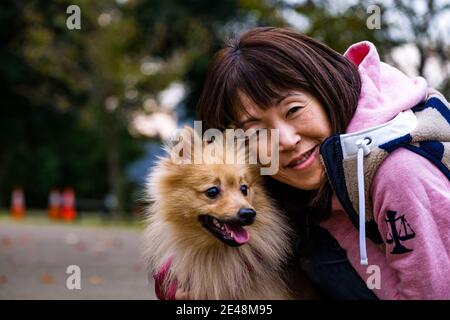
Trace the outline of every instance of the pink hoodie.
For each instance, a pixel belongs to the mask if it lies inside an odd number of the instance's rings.
[[[377,171],[371,187],[374,217],[384,242],[392,237],[390,228],[386,221],[386,211],[396,211],[399,216],[403,215],[408,225],[415,233],[415,237],[400,242],[409,252],[398,254],[392,254],[395,243],[387,244],[384,251],[367,239],[367,250],[369,261],[369,268],[359,264],[359,231],[353,226],[336,197],[333,197],[331,218],[321,223],[336,239],[347,252],[348,259],[363,280],[373,283],[374,265],[379,267],[381,280],[379,289],[372,289],[380,299],[450,299],[450,183],[443,173],[428,160],[403,148],[399,148],[386,158]],[[365,41],[351,46],[344,55],[357,65],[362,82],[362,87],[357,109],[346,133],[354,132],[384,123],[392,119],[400,112],[409,109],[427,98],[427,83],[422,77],[409,78],[398,70],[380,61],[376,48],[372,43]]]

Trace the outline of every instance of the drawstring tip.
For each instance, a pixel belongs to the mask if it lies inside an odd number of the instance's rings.
[[[358,215],[359,217],[359,235],[360,257],[360,265],[368,265],[367,253],[366,248],[366,240],[365,205],[364,168],[364,156],[366,156],[370,153],[370,149],[368,146],[372,140],[367,137],[356,141],[356,145],[358,149],[357,158],[357,179],[358,187],[359,209]]]

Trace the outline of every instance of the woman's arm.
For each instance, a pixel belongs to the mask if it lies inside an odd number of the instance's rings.
[[[426,159],[405,149],[400,148],[392,153],[382,164],[377,172],[372,185],[372,198],[374,202],[374,215],[386,246],[386,262],[389,268],[395,272],[397,277],[387,277],[388,283],[384,282],[381,289],[393,290],[393,297],[400,299],[450,299],[450,183],[440,170]]]

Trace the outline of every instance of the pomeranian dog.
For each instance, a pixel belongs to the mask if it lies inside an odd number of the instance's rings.
[[[146,217],[148,223],[144,237],[145,255],[152,273],[156,273],[162,268],[167,270],[163,285],[166,290],[180,290],[188,294],[189,299],[290,299],[294,298],[286,283],[284,268],[287,260],[291,254],[291,245],[289,236],[292,232],[284,216],[274,205],[262,185],[258,166],[243,164],[225,164],[224,158],[229,150],[225,147],[222,152],[212,155],[207,164],[181,164],[173,161],[169,153],[174,152],[173,148],[166,146],[167,156],[161,158],[150,174],[145,192],[147,200],[151,203]],[[184,128],[181,135],[184,145],[184,158],[192,158],[193,153],[194,129]]]

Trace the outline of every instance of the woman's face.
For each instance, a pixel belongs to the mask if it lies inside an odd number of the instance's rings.
[[[240,126],[245,130],[250,129],[279,129],[279,171],[273,177],[279,181],[304,190],[317,190],[325,176],[319,157],[319,146],[323,140],[332,134],[329,120],[322,106],[316,98],[306,92],[296,91],[288,92],[272,106],[265,110],[260,109],[245,96],[241,95],[243,104],[248,114],[242,113],[239,117]]]

